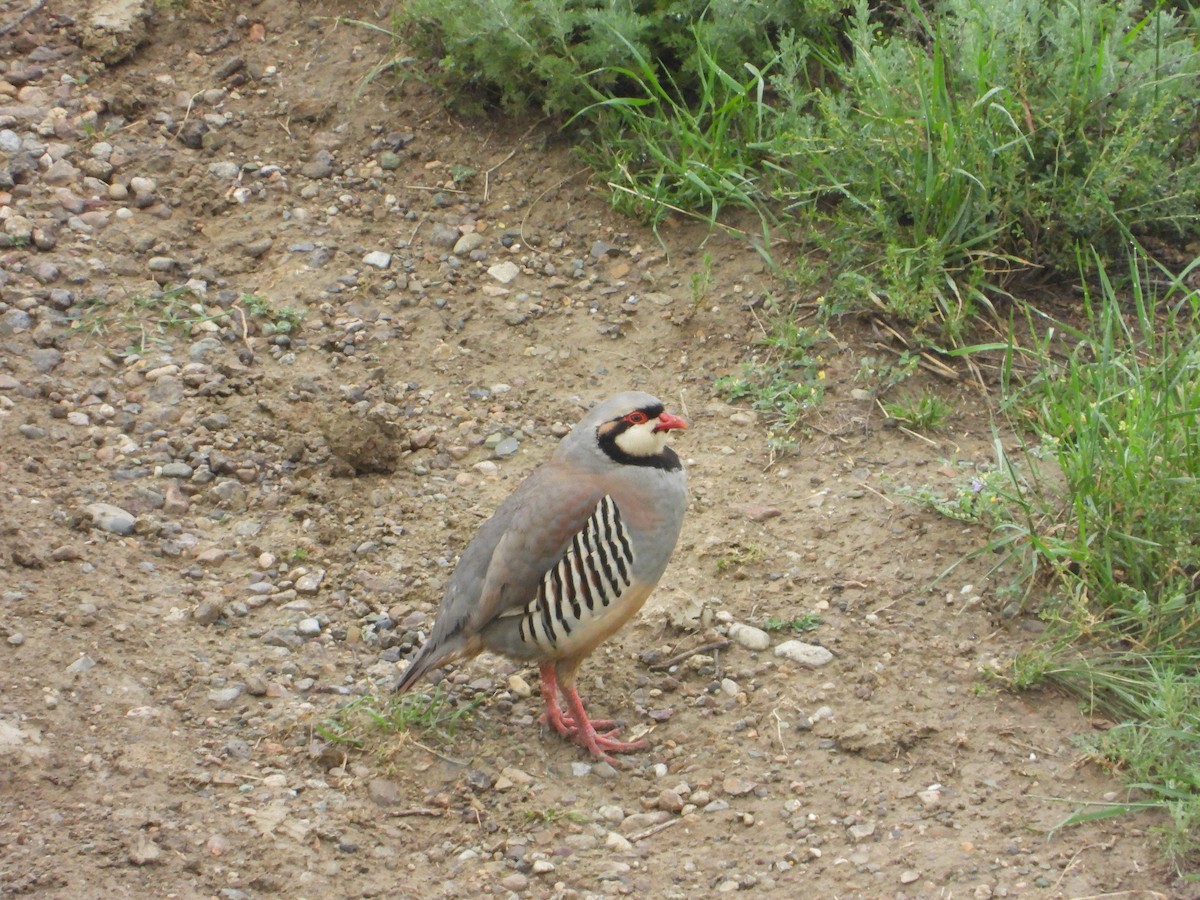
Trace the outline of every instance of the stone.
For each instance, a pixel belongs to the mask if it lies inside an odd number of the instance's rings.
[[[520,268],[514,263],[510,261],[504,261],[488,268],[487,272],[489,276],[501,284],[508,284],[515,280],[520,273]]]
[[[85,507],[85,512],[90,515],[94,526],[104,531],[115,534],[124,535],[132,534],[136,523],[136,516],[121,508],[111,504],[99,502],[90,504]]]
[[[483,244],[484,240],[483,236],[477,232],[468,232],[460,237],[453,246],[452,252],[457,255],[466,255],[477,249]]]
[[[754,651],[766,650],[770,645],[770,636],[766,631],[743,623],[735,623],[729,627],[728,632],[729,638],[743,648]]]
[[[813,668],[823,666],[833,660],[833,654],[826,648],[796,640],[789,640],[779,644],[774,651],[776,656],[788,659],[799,664]]]

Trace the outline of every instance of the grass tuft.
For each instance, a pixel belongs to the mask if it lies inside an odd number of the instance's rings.
[[[439,685],[432,692],[379,696],[368,694],[341,707],[324,720],[316,729],[317,733],[331,744],[366,749],[396,734],[416,735],[446,740],[452,737],[482,702],[482,698],[476,698],[461,706]]]

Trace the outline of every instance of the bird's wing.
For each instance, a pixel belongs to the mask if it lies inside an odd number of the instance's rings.
[[[547,467],[534,474],[497,512],[499,531],[495,538],[480,533],[477,537],[493,544],[480,585],[477,602],[465,617],[464,630],[470,634],[479,633],[488,623],[510,611],[523,609],[535,595],[546,573],[561,560],[574,537],[584,526],[606,492],[597,479],[558,469]],[[469,591],[462,599],[469,599]]]

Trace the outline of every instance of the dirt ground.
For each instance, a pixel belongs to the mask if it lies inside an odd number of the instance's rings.
[[[990,399],[971,383],[918,375],[912,386],[937,388],[955,409],[948,426],[925,440],[888,427],[859,375],[865,357],[888,358],[887,334],[846,321],[825,345],[827,397],[795,452],[773,459],[758,417],[721,400],[713,380],[737,369],[762,331],[760,307],[768,293],[796,301],[744,244],[674,221],[657,237],[618,215],[553,133],[527,123],[458,119],[421,79],[365,78],[390,51],[385,37],[330,15],[386,24],[386,8],[357,3],[158,4],[142,19],[137,4],[0,1],[0,129],[8,129],[0,209],[8,245],[0,261],[0,893],[50,897],[612,897],[779,896],[932,898],[1200,897],[1160,861],[1151,816],[1054,829],[1082,805],[1125,796],[1117,781],[1084,758],[1072,739],[1096,726],[1070,697],[998,691],[980,672],[1030,643],[1041,623],[1005,608],[980,560],[933,579],[986,539],[980,531],[905,504],[899,486],[949,490],[993,455]],[[316,729],[343,704],[386,687],[427,627],[452,564],[476,527],[592,402],[627,387],[653,391],[692,425],[673,441],[686,463],[692,498],[679,549],[644,613],[585,664],[580,687],[596,714],[615,715],[652,744],[615,771],[539,727],[536,671],[486,656],[451,673],[454,701],[483,700],[454,736],[396,735],[361,751],[326,741]],[[656,668],[743,625],[813,614],[820,626],[754,651],[739,643]],[[806,668],[773,652],[793,637],[829,649],[831,662]],[[711,255],[712,287],[698,302],[692,285]]]

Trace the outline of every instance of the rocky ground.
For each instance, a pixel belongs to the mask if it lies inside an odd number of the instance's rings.
[[[1071,740],[1094,726],[1067,697],[999,692],[980,673],[1028,644],[1040,623],[999,599],[981,561],[932,580],[985,538],[980,532],[909,506],[896,492],[903,485],[951,491],[992,454],[988,397],[964,380],[932,380],[956,411],[948,427],[926,440],[884,427],[862,361],[890,354],[873,331],[847,322],[824,347],[828,396],[795,454],[773,458],[756,415],[722,402],[712,382],[737,368],[761,330],[758,306],[780,290],[751,250],[683,223],[667,223],[663,240],[615,214],[554,135],[524,124],[459,120],[418,80],[364,79],[390,51],[382,36],[286,0],[233,5],[2,1],[0,5],[0,867],[0,893],[55,897],[615,896],[690,897],[722,893],[856,897],[1191,897],[1158,858],[1150,816],[1052,830],[1081,804],[1122,797],[1118,783],[1082,757]],[[454,704],[481,703],[450,738],[421,732],[369,739],[365,751],[329,740],[328,719],[349,701],[385,692],[429,623],[447,573],[474,529],[594,400],[631,386],[654,391],[693,423],[675,442],[687,464],[693,497],[678,553],[646,611],[586,664],[580,684],[596,713],[617,715],[653,745],[613,770],[537,726],[536,672],[487,656],[449,674]],[[335,12],[371,22],[387,10],[345,0]],[[804,616],[818,627],[801,635],[762,629]],[[693,288],[710,254],[712,288]]]

